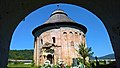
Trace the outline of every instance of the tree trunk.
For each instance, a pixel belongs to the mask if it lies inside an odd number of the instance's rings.
[[[84,65],[86,65],[85,62],[86,61],[84,57],[83,60]]]

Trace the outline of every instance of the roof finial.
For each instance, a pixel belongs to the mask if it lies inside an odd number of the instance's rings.
[[[57,6],[57,9],[59,9],[59,3]]]

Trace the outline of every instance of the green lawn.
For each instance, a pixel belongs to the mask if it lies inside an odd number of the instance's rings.
[[[7,67],[10,68],[32,68],[31,65],[32,64],[8,64]]]

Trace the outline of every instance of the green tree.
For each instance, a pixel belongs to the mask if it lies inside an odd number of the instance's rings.
[[[33,58],[33,50],[10,50],[9,53],[9,59],[22,60],[32,60]]]
[[[92,50],[91,46],[90,48],[87,48],[85,44],[84,43],[80,43],[82,44],[79,44],[79,51],[78,51],[80,55],[81,55],[83,59],[81,59],[83,60],[83,64],[86,65],[87,64],[86,59],[88,57],[92,56],[93,54],[93,52],[91,52]],[[80,61],[81,61],[81,60],[80,60]]]

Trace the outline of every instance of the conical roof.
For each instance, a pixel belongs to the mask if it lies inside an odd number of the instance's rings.
[[[68,15],[62,10],[58,9],[54,11],[46,22],[43,24],[34,29],[32,33],[33,33],[34,36],[38,36],[43,32],[47,30],[54,29],[62,27],[71,27],[76,28],[82,30],[85,34],[87,32],[87,28],[86,27],[82,25],[77,23],[68,17]]]
[[[73,22],[75,22],[73,20],[68,17],[68,15],[62,10],[58,9],[56,10],[52,13],[50,17],[45,23],[45,24],[49,23],[53,23],[64,22],[70,22],[68,23]]]

